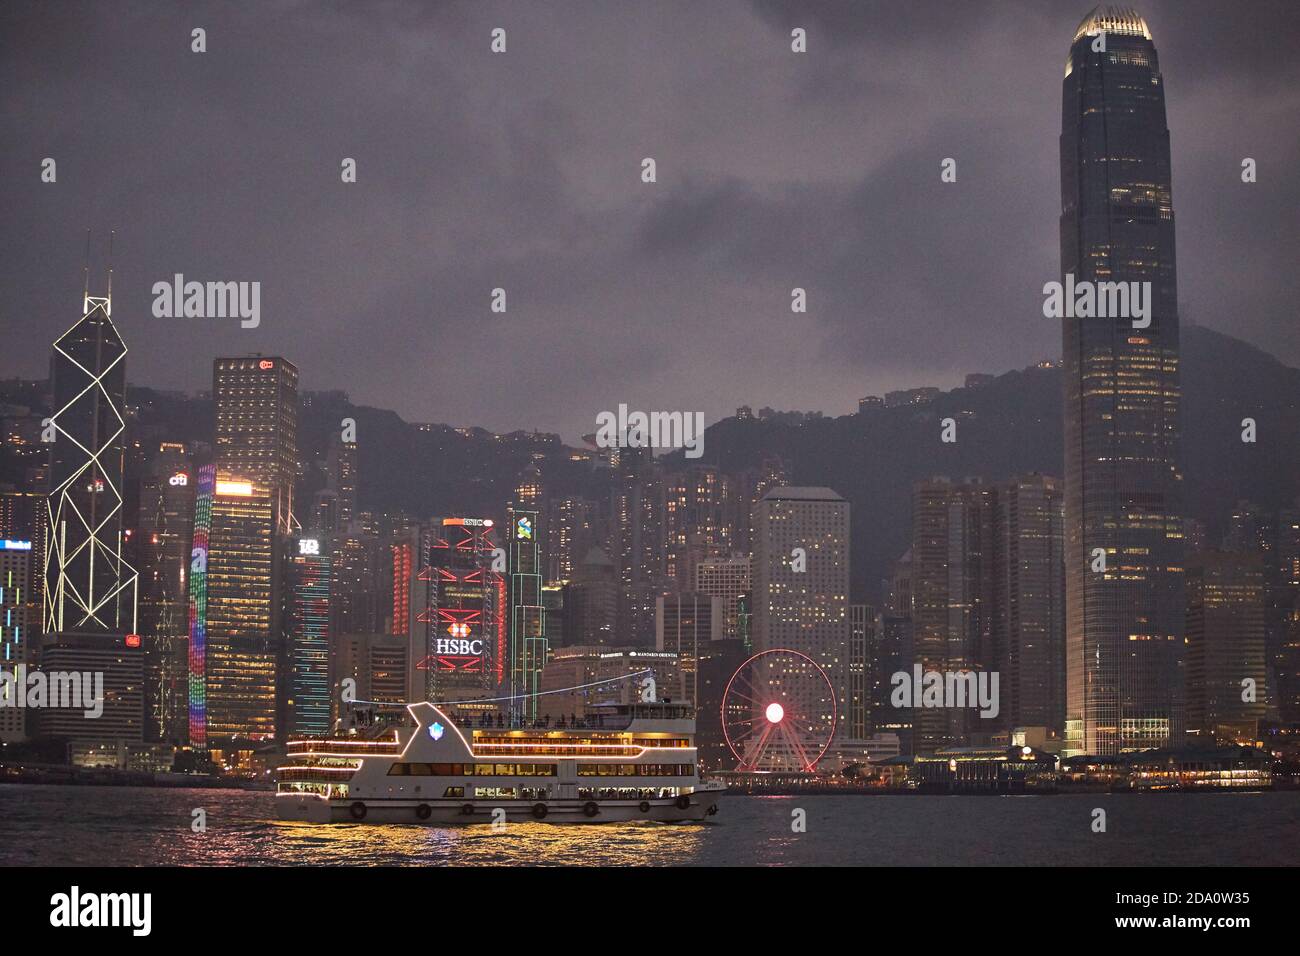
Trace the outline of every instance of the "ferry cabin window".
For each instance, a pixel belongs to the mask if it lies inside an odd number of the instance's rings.
[[[482,763],[474,765],[473,773],[478,776],[556,776],[556,764],[544,764]]]
[[[517,789],[513,787],[476,787],[474,791],[475,798],[488,798],[515,799],[517,795]]]
[[[694,774],[695,768],[693,764],[620,764],[609,762],[607,763],[578,763],[577,768],[577,776],[689,776]]]
[[[501,764],[492,763],[470,764],[434,763],[411,763],[395,762],[388,767],[388,776],[437,776],[442,777],[473,776],[556,776],[556,764]]]
[[[680,788],[673,787],[650,789],[615,787],[578,788],[578,796],[579,800],[596,799],[633,799],[644,800],[674,798],[682,792]]]

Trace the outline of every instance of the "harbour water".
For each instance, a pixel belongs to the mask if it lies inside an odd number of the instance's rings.
[[[699,825],[621,824],[582,826],[512,823],[499,833],[486,823],[450,828],[337,824],[324,826],[275,821],[272,793],[119,787],[0,785],[0,865],[207,865],[794,865],[1229,866],[1296,865],[1300,850],[1300,792],[1164,794],[1089,794],[1002,797],[809,795],[786,797],[724,796],[717,817]],[[1106,810],[1106,832],[1093,832],[1094,807]],[[805,812],[806,832],[792,832],[798,809]],[[195,810],[202,810],[207,830],[194,832]]]

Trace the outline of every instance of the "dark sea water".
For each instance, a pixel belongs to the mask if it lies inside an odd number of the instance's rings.
[[[1300,860],[1300,792],[1198,794],[1012,796],[877,796],[723,797],[718,816],[702,826],[640,823],[579,826],[515,823],[496,833],[489,824],[449,827],[282,824],[274,819],[273,794],[258,792],[105,787],[0,785],[0,865],[447,865],[962,865],[1229,866],[1296,865]],[[1107,833],[1092,832],[1094,807],[1107,810]],[[806,833],[791,832],[792,810],[806,810]],[[207,832],[192,832],[193,809],[206,811]]]

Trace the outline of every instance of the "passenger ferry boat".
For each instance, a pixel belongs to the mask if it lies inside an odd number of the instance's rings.
[[[500,819],[564,823],[592,823],[649,820],[667,822],[701,821],[715,814],[723,785],[699,779],[692,708],[679,704],[643,701],[597,706],[590,715],[573,722],[521,729],[500,726],[485,717],[459,728],[437,705],[423,702],[406,706],[412,720],[401,726],[289,742],[286,762],[277,770],[277,810],[279,819],[299,821],[434,824],[493,822]]]

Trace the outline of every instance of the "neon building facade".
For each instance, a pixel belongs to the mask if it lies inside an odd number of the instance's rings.
[[[532,721],[537,719],[541,672],[547,660],[547,644],[545,626],[546,611],[542,599],[543,571],[538,524],[538,511],[511,509],[509,516],[508,538],[509,544],[509,660],[511,705],[510,710],[512,718]]]
[[[311,537],[298,539],[296,545],[297,553],[290,556],[288,563],[291,604],[289,639],[287,726],[289,735],[312,735],[329,733],[330,727],[330,605],[332,581],[332,556],[328,550],[328,540]]]
[[[32,542],[24,540],[0,539],[0,666],[11,668],[16,664],[25,662],[28,636],[27,606],[31,566]]]
[[[196,477],[194,526],[188,584],[189,592],[189,732],[190,746],[197,751],[207,748],[206,720],[206,627],[207,605],[207,565],[216,469],[213,464],[199,468]]]
[[[492,536],[495,524],[492,519],[449,517],[436,520],[428,540],[427,565],[420,571],[420,579],[427,581],[427,608],[419,617],[426,625],[426,654],[415,667],[424,672],[428,700],[444,700],[452,693],[483,697],[502,683],[506,656],[506,625],[501,598],[503,576],[492,569],[495,546]]]
[[[26,663],[29,637],[28,630],[28,610],[32,552],[32,542],[27,540],[0,538],[0,668],[12,674],[18,665]],[[25,711],[16,707],[0,706],[0,742],[25,740]]]

